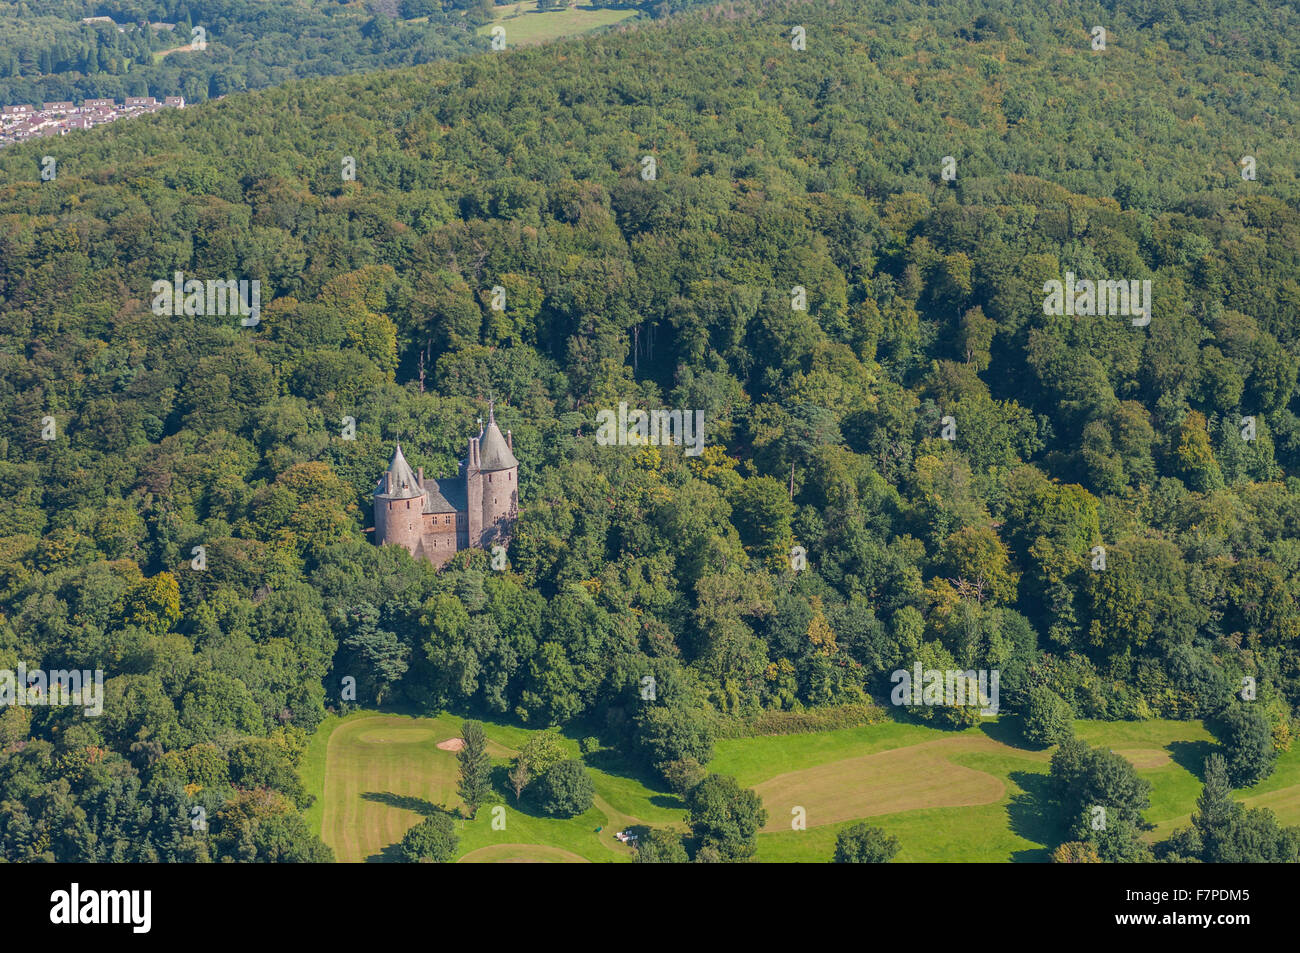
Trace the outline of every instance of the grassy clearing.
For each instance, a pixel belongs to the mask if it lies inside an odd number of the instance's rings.
[[[498,7],[494,21],[481,27],[475,32],[486,36],[495,24],[505,27],[507,46],[534,45],[564,37],[578,35],[598,28],[610,26],[634,18],[637,11],[628,9],[598,9],[587,6],[572,6],[563,11],[537,12],[537,0],[528,0]]]
[[[806,811],[806,824],[811,826],[934,807],[962,807],[998,803],[1005,796],[1005,783],[998,775],[957,763],[951,756],[961,751],[1002,747],[986,737],[961,735],[857,757],[850,757],[774,777],[754,787],[769,811],[768,831],[788,829],[794,811]]]
[[[957,732],[896,723],[797,736],[722,741],[710,769],[733,774],[760,793],[769,812],[769,823],[759,838],[760,861],[825,861],[832,856],[836,832],[861,817],[900,838],[902,862],[1045,861],[1057,836],[1053,822],[1039,813],[1037,805],[1045,790],[1051,750],[1037,751],[1024,748],[1011,717]],[[1200,722],[1155,721],[1122,723],[1077,721],[1076,734],[1093,745],[1105,745],[1129,758],[1152,786],[1151,806],[1144,816],[1156,826],[1147,839],[1164,839],[1174,828],[1188,824],[1201,788],[1200,773],[1204,758],[1218,746]],[[1300,824],[1300,749],[1283,754],[1272,778],[1237,795],[1248,806],[1269,806],[1284,824]],[[793,806],[806,809],[808,830],[791,830]]]
[[[1162,777],[1152,796],[1153,805],[1145,817],[1158,826],[1147,837],[1151,840],[1167,838],[1175,828],[1189,826],[1201,788],[1201,774],[1204,757],[1217,749],[1208,731],[1203,736],[1169,745],[1175,766]],[[1268,808],[1275,813],[1281,825],[1300,825],[1300,746],[1293,746],[1291,750],[1280,755],[1272,775],[1259,784],[1236,791],[1236,798],[1248,808]]]
[[[1028,750],[1019,739],[1015,718],[1004,718],[958,732],[899,722],[811,734],[722,740],[708,769],[731,775],[760,794],[770,817],[758,840],[758,860],[824,862],[831,857],[837,831],[863,817],[900,839],[902,862],[1045,861],[1058,833],[1036,808],[1045,790],[1051,750]],[[319,799],[306,814],[310,824],[345,862],[388,860],[404,832],[435,806],[458,811],[456,756],[436,744],[459,734],[463,718],[447,714],[432,718],[359,711],[323,722],[304,756],[301,771],[305,784]],[[456,820],[465,862],[604,862],[629,860],[633,852],[612,837],[616,830],[640,824],[685,829],[685,805],[612,750],[584,755],[598,794],[592,808],[576,819],[548,818],[516,805],[504,779],[509,760],[531,732],[517,726],[485,722],[494,764],[495,795],[472,820]],[[1091,744],[1107,746],[1129,758],[1153,787],[1147,819],[1157,826],[1148,836],[1153,841],[1188,823],[1200,790],[1201,765],[1216,743],[1201,723],[1164,721],[1114,723],[1078,721],[1075,732]],[[1269,806],[1284,824],[1300,824],[1300,748],[1283,755],[1272,778],[1237,795],[1248,806]],[[799,806],[806,812],[807,830],[791,830],[791,810]],[[577,741],[565,739],[567,748],[577,758]]]
[[[303,758],[300,771],[306,786],[318,799],[307,813],[308,823],[336,853],[339,862],[388,861],[395,859],[394,848],[408,829],[436,808],[459,812],[463,804],[457,794],[458,764],[455,753],[437,748],[438,743],[459,736],[463,718],[445,713],[435,718],[358,711],[346,717],[328,719],[317,732]],[[685,806],[675,797],[650,789],[615,752],[599,751],[584,756],[596,789],[596,803],[585,814],[569,819],[549,818],[516,804],[504,778],[509,761],[531,732],[515,726],[484,722],[494,767],[495,796],[482,806],[474,820],[457,818],[462,857],[470,861],[557,860],[567,855],[589,861],[629,860],[633,851],[613,838],[615,831],[634,824],[681,825]],[[572,755],[579,756],[576,741],[564,740]]]
[[[177,53],[182,53],[195,52],[195,47],[190,42],[182,45],[159,51],[152,52],[152,61],[155,66],[168,56]]]

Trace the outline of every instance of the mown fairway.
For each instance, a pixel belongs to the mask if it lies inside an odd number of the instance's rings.
[[[322,724],[305,757],[302,772],[306,784],[319,798],[307,814],[309,822],[335,851],[339,862],[394,860],[393,846],[426,813],[438,807],[458,811],[462,804],[457,792],[458,764],[455,752],[437,748],[438,743],[458,736],[464,719],[446,714],[433,718],[363,712]],[[651,791],[607,751],[584,756],[598,793],[592,809],[573,819],[554,819],[517,808],[504,778],[508,761],[529,736],[527,730],[485,722],[495,773],[496,797],[481,808],[473,821],[457,819],[462,859],[469,862],[555,862],[610,861],[629,858],[633,851],[613,838],[616,831],[634,824],[670,825],[682,823],[685,807],[673,795]],[[492,806],[505,806],[505,830],[492,829]],[[573,756],[578,757],[577,743],[568,742]]]
[[[933,807],[968,807],[1000,802],[1006,790],[1005,782],[995,774],[962,765],[956,756],[970,751],[1003,751],[1005,747],[985,737],[960,735],[858,757],[852,757],[777,776],[754,786],[770,812],[765,831],[789,830],[793,810],[802,809],[809,825],[819,825]]]
[[[335,849],[340,861],[379,860],[384,849],[394,843],[432,807],[452,808],[460,804],[456,791],[458,770],[455,752],[438,749],[437,744],[459,734],[459,722],[445,716],[435,719],[412,719],[399,716],[379,716],[348,721],[338,726],[329,740],[326,759],[326,784],[322,824],[323,838]],[[511,751],[493,743],[488,749],[494,757],[506,757]]]
[[[1045,861],[1055,832],[1033,798],[1044,790],[1051,752],[1024,749],[1011,718],[954,733],[898,722],[814,734],[720,740],[710,770],[730,774],[760,793],[770,817],[758,840],[759,860],[824,862],[832,856],[837,830],[863,817],[900,838],[899,861]],[[456,755],[436,745],[460,734],[461,717],[426,718],[362,712],[323,724],[303,761],[303,779],[319,799],[307,816],[342,862],[392,859],[392,848],[422,814],[437,806],[458,810]],[[497,795],[472,821],[458,820],[463,862],[568,862],[629,860],[632,851],[612,838],[615,831],[634,824],[685,827],[685,806],[673,795],[652,789],[638,772],[607,751],[585,756],[598,793],[594,807],[579,818],[560,820],[517,809],[503,777],[509,759],[530,734],[526,729],[485,722],[496,770]],[[1107,746],[1129,758],[1154,787],[1146,818],[1157,826],[1148,838],[1162,838],[1189,821],[1200,791],[1200,765],[1216,743],[1200,723],[1165,721],[1111,723],[1078,721],[1075,731],[1091,744]],[[1284,824],[1300,824],[1300,750],[1284,753],[1272,778],[1238,795],[1248,806],[1270,807]],[[505,805],[506,830],[492,830],[491,806]],[[791,829],[794,808],[803,808],[807,830]]]

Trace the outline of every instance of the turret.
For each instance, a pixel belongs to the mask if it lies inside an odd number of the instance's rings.
[[[387,470],[377,485],[374,498],[375,537],[378,544],[401,545],[414,555],[421,540],[424,503],[423,472],[418,478],[405,459],[399,443]]]
[[[503,436],[495,421],[493,406],[490,402],[488,423],[479,440],[478,453],[480,474],[481,506],[481,521],[483,545],[489,545],[492,540],[508,538],[510,527],[518,512],[518,460],[513,456],[512,439]],[[472,502],[469,510],[475,511]]]

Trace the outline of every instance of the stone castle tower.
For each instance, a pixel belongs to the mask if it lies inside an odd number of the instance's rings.
[[[494,544],[506,545],[518,513],[518,462],[514,456],[512,437],[508,430],[504,437],[495,422],[493,406],[489,404],[489,420],[478,436],[469,438],[467,458],[461,461],[456,477],[426,480],[422,469],[413,473],[398,444],[386,474],[378,482],[374,496],[375,539],[379,545],[402,545],[416,558],[423,558],[440,567],[457,552],[470,548],[487,548]]]

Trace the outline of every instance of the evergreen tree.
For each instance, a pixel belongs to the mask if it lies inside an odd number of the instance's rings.
[[[1229,781],[1226,763],[1222,755],[1215,753],[1206,758],[1204,769],[1205,779],[1203,789],[1197,801],[1197,811],[1191,820],[1201,837],[1203,844],[1208,845],[1225,837],[1236,813],[1241,810],[1231,797],[1232,786]]]
[[[491,792],[491,764],[487,749],[487,739],[482,724],[476,721],[466,721],[462,727],[462,738],[464,745],[458,753],[460,772],[458,792],[464,802],[471,818],[475,817],[479,807]]]

